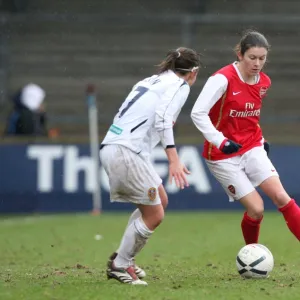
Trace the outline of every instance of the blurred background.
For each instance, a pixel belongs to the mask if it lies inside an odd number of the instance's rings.
[[[191,189],[181,194],[173,187],[167,188],[174,209],[218,209],[229,208],[225,194],[210,175],[202,161],[201,155],[203,138],[191,122],[190,111],[204,83],[210,74],[235,60],[233,49],[238,42],[243,31],[250,28],[258,30],[265,34],[272,46],[265,71],[272,78],[272,86],[264,103],[261,122],[265,138],[271,142],[271,158],[281,174],[288,190],[294,195],[300,194],[297,179],[299,144],[300,107],[298,88],[300,77],[300,41],[299,36],[300,14],[300,3],[296,0],[255,0],[241,4],[239,0],[167,0],[163,1],[155,0],[85,0],[0,0],[0,195],[1,199],[0,212],[13,212],[86,210],[91,208],[95,190],[89,144],[89,127],[88,108],[85,91],[88,84],[95,84],[98,113],[98,132],[100,143],[120,104],[136,81],[155,73],[155,67],[164,57],[169,49],[181,46],[194,48],[202,54],[203,68],[175,127],[180,155],[188,161],[195,175]],[[167,166],[162,150],[158,148],[153,155],[162,178],[166,178]],[[108,203],[108,187],[102,169],[100,173],[103,207],[108,210],[113,206]],[[28,132],[20,132],[15,120],[21,116],[28,127]],[[33,101],[21,113],[18,109],[24,105],[23,92]],[[27,108],[36,105],[39,114],[32,116]],[[186,197],[190,199],[184,204],[178,200]]]

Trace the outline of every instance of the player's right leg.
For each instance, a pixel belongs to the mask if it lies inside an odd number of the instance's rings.
[[[135,259],[133,261],[133,265],[135,273],[138,277],[140,279],[142,279],[146,277],[146,273],[141,267],[136,264]],[[131,215],[128,221],[127,227],[126,228],[132,224],[135,220],[142,216],[141,213],[141,211],[137,208]],[[119,251],[119,249],[111,255],[110,260],[114,260],[116,258]]]
[[[239,200],[242,205],[246,208],[246,212],[244,213],[241,225],[242,230],[244,238],[246,244],[257,243],[259,238],[260,229],[260,225],[263,219],[264,205],[262,198],[256,190],[254,190]]]
[[[111,201],[126,202],[130,202],[136,204],[140,210],[135,211],[125,231],[117,255],[112,256],[108,264],[107,273],[108,278],[113,278],[125,283],[134,284],[146,284],[145,282],[138,279],[134,270],[134,259],[136,254],[141,250],[152,233],[154,228],[156,228],[163,218],[164,211],[161,202],[159,191],[159,187],[162,181],[155,171],[150,161],[142,157],[125,147],[117,145],[109,145],[104,147],[101,151],[103,165],[109,177]],[[150,224],[148,218],[149,213],[151,215]],[[140,211],[142,216],[138,216]]]
[[[158,188],[159,196],[161,200],[161,203],[164,209],[165,210],[166,210],[168,203],[168,198],[167,194],[163,185],[161,184]]]
[[[259,238],[260,226],[263,216],[263,212],[264,208],[262,199],[255,189],[244,170],[244,160],[239,156],[219,161],[207,161],[207,164],[211,172],[220,183],[229,197],[229,201],[240,201],[243,206],[245,207],[246,211],[243,216],[241,224],[242,233],[246,244],[257,243]]]
[[[134,271],[138,278],[141,279],[145,278],[147,274],[146,274],[145,270],[138,265],[136,263],[134,258],[133,260],[133,265]],[[118,253],[119,252],[113,252],[109,258],[108,262],[107,263],[107,270],[108,272],[111,265],[111,262],[117,257]]]
[[[167,194],[163,185],[161,184],[158,188],[159,198],[160,196],[162,207],[163,205],[164,210],[165,210],[168,204],[168,198]],[[133,262],[134,270],[139,279],[142,279],[146,277],[146,273],[145,270],[135,263],[135,258]],[[131,215],[130,217],[126,228],[131,225],[133,221],[134,221],[138,218],[141,217],[141,212],[138,207]],[[112,253],[110,257],[109,256],[108,267],[111,265],[111,261],[112,261],[117,257],[119,250],[119,248],[116,252]]]
[[[118,251],[118,255],[109,263],[107,270],[108,279],[113,278],[123,283],[134,284],[140,284],[147,285],[145,281],[140,280],[134,271],[133,260],[136,255],[141,251],[157,226],[161,223],[164,217],[164,210],[161,204],[155,205],[138,205],[138,207],[141,212],[142,216],[133,221],[126,229],[124,234]]]
[[[142,279],[146,277],[146,272],[139,266],[135,263],[135,260],[133,260],[133,265],[135,273],[138,277],[140,279]],[[127,228],[138,218],[142,216],[141,213],[141,211],[137,208],[138,209],[134,210],[129,219],[126,228]],[[119,250],[119,248],[117,251],[112,253],[110,256],[107,265],[109,269],[110,266],[112,261],[117,257]]]

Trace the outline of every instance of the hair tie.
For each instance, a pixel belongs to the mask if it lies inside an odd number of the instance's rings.
[[[181,54],[177,49],[177,57],[178,59],[181,55]]]

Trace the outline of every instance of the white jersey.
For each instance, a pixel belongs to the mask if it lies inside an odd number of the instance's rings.
[[[170,70],[158,75],[154,75],[139,82],[135,85],[121,106],[113,121],[101,145],[112,144],[122,145],[137,153],[149,155],[151,151],[160,141],[164,147],[170,147],[175,146],[173,130],[173,126],[190,92],[190,87],[183,79],[177,76],[174,72]]]

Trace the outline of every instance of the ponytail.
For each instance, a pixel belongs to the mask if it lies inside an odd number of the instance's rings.
[[[177,72],[183,75],[187,74],[189,72],[197,70],[200,66],[200,56],[197,52],[192,49],[182,47],[175,50],[172,50],[168,52],[166,58],[157,66],[158,68],[158,74],[160,74],[169,70],[172,70],[173,72]]]

